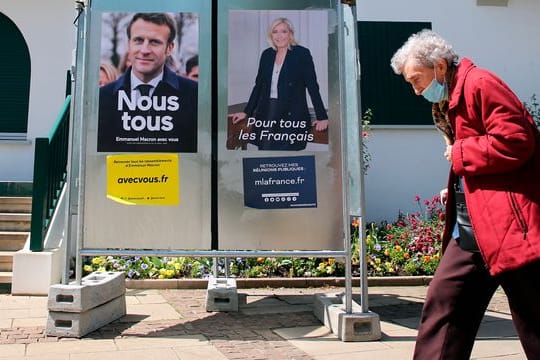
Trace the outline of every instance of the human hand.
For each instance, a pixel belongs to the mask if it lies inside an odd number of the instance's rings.
[[[444,157],[450,162],[452,162],[452,145],[447,145],[444,153]]]
[[[443,206],[445,206],[447,201],[448,195],[448,190],[449,189],[445,188],[440,191],[440,201]]]
[[[315,120],[313,123],[313,125],[316,131],[323,131],[327,129],[328,127],[328,120],[326,119],[324,120]]]
[[[232,123],[235,124],[243,120],[247,117],[247,114],[244,112],[240,112],[231,114],[232,116]]]

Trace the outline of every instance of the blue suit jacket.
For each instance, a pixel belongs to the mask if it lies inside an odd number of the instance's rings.
[[[130,90],[130,68],[118,79],[100,88],[98,130],[98,152],[197,152],[197,124],[198,92],[197,83],[177,75],[165,66],[162,80],[154,90],[151,105],[148,99],[139,101],[139,106],[133,107],[135,103],[128,101],[131,97]]]

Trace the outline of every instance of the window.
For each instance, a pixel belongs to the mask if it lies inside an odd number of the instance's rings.
[[[0,138],[24,138],[27,131],[30,78],[30,58],[28,48],[25,39],[15,24],[6,16],[0,12],[0,38],[2,39],[3,49],[0,54]]]
[[[390,66],[391,57],[400,48],[410,35],[426,28],[431,29],[431,23],[425,22],[381,22],[359,21],[358,26],[358,33],[361,69],[361,100],[362,112],[369,108],[373,111],[372,125],[432,125],[431,110],[431,105],[421,97],[414,94],[412,88],[402,77],[395,74]]]

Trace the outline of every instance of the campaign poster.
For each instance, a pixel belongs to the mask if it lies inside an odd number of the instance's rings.
[[[328,115],[328,12],[324,10],[229,10],[228,53],[228,104],[226,149],[233,150],[328,151],[328,132],[332,130],[332,120]]]
[[[296,156],[292,157],[243,158],[244,202],[245,206],[258,209],[279,209],[302,208],[317,208],[317,201],[315,163],[314,156]]]
[[[101,53],[99,75],[99,104],[97,138],[97,152],[148,152],[197,153],[198,109],[198,52],[199,14],[190,12],[174,13],[141,13],[107,12],[102,14],[101,29]]]
[[[180,200],[179,195],[179,167],[178,154],[139,154],[135,155],[107,155],[107,198],[119,203],[127,205],[178,205]]]

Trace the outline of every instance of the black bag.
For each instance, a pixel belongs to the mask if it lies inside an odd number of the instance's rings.
[[[461,191],[455,191],[456,209],[456,220],[459,232],[459,237],[460,238],[456,239],[461,249],[468,251],[475,252],[479,252],[478,246],[470,220],[465,200],[465,194]]]

